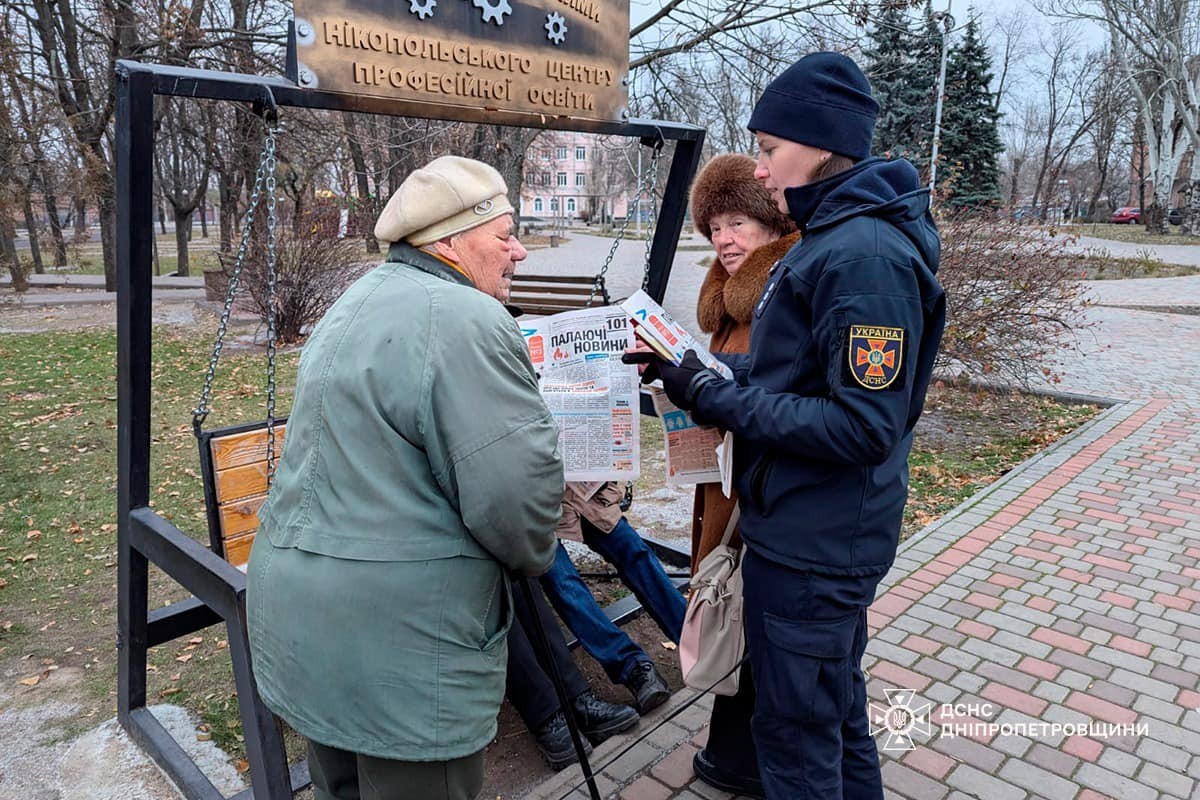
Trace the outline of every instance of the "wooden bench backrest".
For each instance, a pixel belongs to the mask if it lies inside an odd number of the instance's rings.
[[[514,276],[509,303],[518,307],[526,314],[548,315],[588,307],[589,297],[593,306],[610,305],[610,297],[601,277],[599,290],[592,296],[592,287],[595,281],[595,277],[577,276],[524,275],[518,273]]]
[[[234,566],[245,569],[258,524],[257,512],[266,498],[267,486],[267,429],[264,421],[260,426],[227,433],[216,431],[207,440],[207,455],[202,452],[209,460],[204,466],[204,479],[206,483],[206,500],[209,504],[210,539],[215,550]],[[275,440],[276,460],[281,451],[286,431],[286,424],[275,424]]]

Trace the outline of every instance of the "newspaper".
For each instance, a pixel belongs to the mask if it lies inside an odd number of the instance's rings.
[[[674,321],[672,317],[643,290],[639,290],[620,304],[632,319],[637,335],[663,357],[668,358],[675,364],[679,364],[687,350],[694,350],[703,364],[727,379],[733,378],[731,370],[723,363],[710,354],[706,348],[681,325]]]
[[[522,319],[519,324],[537,374],[542,395],[560,428],[559,444],[567,482],[598,482],[635,479],[640,473],[639,412],[638,377],[636,367],[621,363],[621,354],[633,345],[633,331],[625,311],[616,305],[566,312],[537,319]]]
[[[664,426],[664,448],[666,460],[666,478],[668,485],[675,486],[721,482],[721,471],[716,449],[722,442],[722,434],[717,428],[697,425],[688,414],[671,403],[662,389],[651,387],[650,392],[654,407]]]
[[[697,425],[690,416],[673,405],[661,390],[655,389],[653,395],[656,410],[664,423],[668,483],[674,485],[719,482],[725,495],[730,497],[733,453],[733,436],[710,427]],[[730,368],[715,357],[693,336],[645,292],[640,289],[621,304],[632,319],[637,336],[661,356],[678,364],[688,350],[694,350],[702,363],[726,379],[733,379]]]

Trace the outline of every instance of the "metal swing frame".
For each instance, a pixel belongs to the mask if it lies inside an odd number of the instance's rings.
[[[189,800],[225,800],[223,796],[147,708],[147,650],[222,622],[226,625],[252,786],[235,796],[236,800],[290,800],[296,788],[310,783],[306,763],[289,769],[279,724],[257,695],[246,638],[245,575],[150,507],[152,352],[153,153],[154,149],[153,102],[156,95],[459,121],[478,121],[478,110],[302,89],[292,80],[124,61],[118,61],[115,118],[117,303],[118,575],[118,718],[121,724],[170,777]],[[650,256],[647,292],[661,303],[687,208],[687,189],[699,163],[705,129],[673,122],[636,120],[620,123],[492,112],[486,121],[491,124],[638,137],[648,146],[667,140],[676,143]],[[192,594],[188,599],[150,611],[149,570],[151,562]],[[294,55],[287,71],[295,77]]]

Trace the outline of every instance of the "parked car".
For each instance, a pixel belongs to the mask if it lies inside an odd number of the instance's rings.
[[[1123,207],[1117,209],[1110,218],[1110,222],[1116,224],[1141,224],[1141,209],[1134,207]]]
[[[1168,215],[1168,223],[1172,225],[1182,225],[1183,213],[1184,209],[1181,207],[1170,208]]]

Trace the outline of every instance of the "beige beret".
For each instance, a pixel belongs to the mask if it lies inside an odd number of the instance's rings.
[[[514,210],[507,196],[507,187],[500,173],[490,165],[475,160],[454,156],[442,156],[410,174],[390,198],[373,229],[376,239],[387,242],[405,241],[416,247],[468,230]]]

